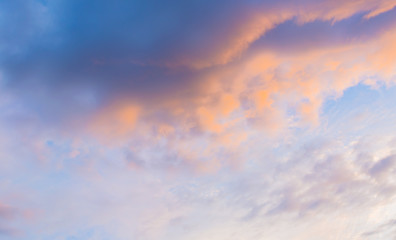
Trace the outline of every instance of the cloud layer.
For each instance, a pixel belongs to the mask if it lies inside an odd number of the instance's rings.
[[[325,239],[390,239],[394,237],[394,204],[396,167],[394,85],[396,78],[396,1],[329,1],[169,1],[108,1],[19,0],[0,2],[0,236],[8,239]]]

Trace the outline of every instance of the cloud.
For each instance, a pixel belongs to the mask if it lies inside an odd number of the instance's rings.
[[[152,1],[95,1],[31,1],[0,2],[0,110],[0,197],[13,205],[0,205],[0,233],[7,234],[14,229],[24,231],[17,239],[93,238],[130,239],[330,239],[336,231],[344,239],[353,239],[366,227],[380,224],[372,215],[380,215],[376,209],[393,211],[395,158],[394,139],[394,96],[396,42],[394,1],[210,1],[174,1],[165,4]],[[28,214],[16,209],[33,209],[30,220],[19,216]]]
[[[13,237],[19,232],[8,225],[19,215],[18,211],[14,208],[10,206],[4,204],[0,202],[0,236]]]
[[[1,218],[6,219],[11,219],[14,215],[15,217],[15,210],[9,206],[5,205],[0,203],[0,214]]]
[[[157,39],[164,40],[162,26],[152,30],[161,20],[153,18],[146,30],[137,26],[126,10],[135,7],[163,13],[150,4],[132,5],[124,3],[119,6],[103,2],[94,7],[74,2],[48,3],[41,5],[44,15],[54,18],[53,24],[37,38],[30,37],[32,42],[41,44],[47,33],[59,36],[59,42],[44,46],[44,54],[32,47],[24,53],[11,53],[2,59],[3,91],[12,99],[4,109],[21,108],[19,112],[6,112],[6,125],[16,127],[24,126],[30,134],[21,133],[29,147],[39,159],[64,159],[57,166],[95,174],[95,161],[101,153],[89,156],[94,150],[82,151],[79,146],[49,149],[46,143],[47,139],[61,139],[78,143],[85,142],[84,149],[111,148],[126,160],[130,169],[144,170],[153,169],[180,173],[186,171],[194,175],[211,174],[227,169],[242,170],[248,161],[253,135],[260,134],[265,138],[282,138],[295,128],[318,127],[322,122],[323,103],[330,99],[340,98],[347,89],[361,83],[376,86],[380,82],[393,85],[395,70],[392,61],[396,56],[392,51],[395,35],[392,29],[394,18],[386,13],[366,19],[363,14],[373,7],[354,5],[350,12],[337,12],[338,6],[329,9],[329,16],[321,14],[316,5],[309,12],[313,16],[295,17],[296,13],[281,15],[285,20],[271,20],[264,31],[255,25],[257,20],[242,21],[238,15],[235,20],[237,28],[258,30],[253,40],[243,40],[245,45],[238,57],[231,57],[222,63],[218,62],[199,67],[186,60],[184,65],[161,63],[160,59],[173,60],[166,52],[154,51],[170,44],[177,49],[168,54],[179,54],[189,53],[179,41],[184,41],[185,26],[175,26],[173,37],[183,34],[176,42],[162,43]],[[268,48],[267,34],[273,42],[282,37],[282,32],[291,33],[305,31],[296,42],[280,41],[275,49]],[[319,199],[288,205],[286,195],[283,208],[307,208],[331,200]],[[274,15],[283,11],[283,6],[271,6],[268,10],[254,9],[252,17],[266,17],[265,12],[271,10]],[[352,28],[360,29],[350,35],[359,39],[349,41],[347,37],[341,38],[333,45],[331,37],[344,36],[345,30]],[[326,26],[330,40],[312,43],[311,36],[322,35],[322,26]],[[251,11],[237,6],[230,6],[223,17],[231,17],[233,11]],[[101,19],[97,13],[107,8],[119,11],[119,17],[110,11]],[[178,8],[165,8],[163,14],[177,16]],[[126,31],[127,27],[143,32],[142,39],[137,39],[133,32]],[[216,26],[205,27],[206,20],[201,27],[206,31],[215,31]],[[77,34],[68,34],[78,22]],[[291,49],[287,54],[279,49],[284,46]],[[55,150],[68,152],[60,155],[50,153]],[[218,37],[234,39],[231,33]],[[137,13],[136,19],[150,19]],[[306,13],[305,7],[301,7],[300,16]],[[211,53],[217,54],[216,48],[209,48]],[[149,61],[151,57],[160,60],[154,63]],[[81,163],[67,159],[84,159]],[[250,18],[247,13],[241,13],[242,17]],[[301,46],[305,51],[294,51]],[[92,24],[95,18],[101,24]],[[219,24],[232,24],[221,20]],[[117,147],[123,149],[122,153],[116,151]],[[139,58],[129,60],[129,55]],[[375,33],[374,37],[368,37],[369,33]],[[64,19],[62,15],[74,17]],[[246,37],[242,31],[238,36]],[[209,45],[217,41],[208,40]],[[216,21],[219,16],[213,13]],[[141,51],[143,56],[134,51]]]
[[[384,232],[388,231],[389,229],[393,229],[396,223],[396,221],[393,219],[389,220],[389,221],[382,224],[378,226],[375,230],[366,232],[361,235],[364,237],[368,237],[375,236]]]
[[[325,1],[306,4],[302,2],[287,3],[255,2],[230,4],[220,1],[209,5],[197,2],[160,6],[153,3],[108,3],[100,0],[94,6],[76,1],[42,2],[30,1],[28,5],[18,2],[12,4],[2,3],[11,11],[29,17],[28,21],[15,21],[16,29],[32,29],[23,33],[11,31],[4,33],[1,66],[3,87],[24,109],[22,114],[12,114],[9,119],[29,119],[39,128],[67,129],[61,133],[72,137],[88,135],[108,143],[119,143],[144,139],[146,135],[156,135],[150,141],[154,142],[167,128],[165,141],[169,141],[173,153],[167,155],[178,156],[199,169],[218,169],[225,164],[222,160],[200,163],[198,159],[212,158],[225,148],[231,165],[240,165],[237,160],[240,150],[231,150],[231,144],[222,145],[214,142],[228,137],[245,138],[240,132],[246,125],[253,126],[266,134],[276,135],[293,125],[319,125],[322,103],[330,98],[339,97],[346,89],[363,81],[374,86],[373,78],[391,82],[395,73],[392,66],[394,34],[391,30],[393,21],[390,2],[365,2],[357,1],[336,3]],[[206,134],[210,135],[210,149],[205,157],[198,157],[194,147],[178,148],[178,136],[199,138]],[[303,52],[291,51],[286,55],[281,49],[308,49]],[[313,43],[311,36],[329,37]],[[281,35],[294,33],[298,41],[288,42],[295,37]],[[349,37],[344,34],[352,28],[356,30]],[[205,12],[205,21],[196,16]],[[349,42],[349,38],[363,39]],[[367,20],[362,14],[371,14]],[[370,39],[371,32],[378,37]],[[200,140],[193,140],[194,144],[200,144]],[[8,41],[15,38],[20,41]]]
[[[392,171],[394,167],[396,158],[394,157],[396,156],[389,156],[385,158],[380,160],[373,165],[369,170],[369,173],[376,178],[381,178],[381,176],[388,175],[387,173],[388,171]]]

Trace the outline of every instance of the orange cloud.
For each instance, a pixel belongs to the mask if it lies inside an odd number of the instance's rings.
[[[98,137],[103,140],[107,141],[111,141],[113,139],[130,137],[137,123],[140,111],[140,107],[132,103],[119,103],[113,104],[101,110],[88,122],[88,126],[89,130],[93,135]]]
[[[317,126],[321,122],[320,115],[322,105],[327,99],[340,97],[346,89],[360,83],[375,85],[378,79],[390,84],[394,82],[396,55],[396,33],[391,29],[376,38],[363,42],[353,42],[325,48],[312,48],[302,52],[278,53],[273,50],[260,50],[231,63],[199,71],[200,83],[192,96],[168,99],[156,106],[144,107],[135,103],[119,101],[100,110],[88,123],[88,129],[94,135],[111,142],[115,139],[137,138],[144,136],[146,141],[154,145],[163,140],[171,150],[197,172],[212,172],[223,166],[217,155],[222,150],[231,152],[249,138],[248,128],[267,135],[275,135],[285,129],[302,125]],[[333,13],[333,16],[347,16],[347,13]],[[201,133],[208,133],[205,140],[200,139]],[[156,111],[162,113],[157,116]]]
[[[318,123],[321,105],[326,99],[340,96],[344,90],[361,82],[367,82],[369,76],[377,75],[378,79],[390,81],[396,72],[395,64],[396,58],[396,33],[390,31],[378,38],[363,43],[340,46],[325,49],[313,50],[301,53],[286,55],[269,54],[265,52],[257,54],[240,63],[227,66],[217,72],[212,73],[211,80],[225,83],[216,84],[218,93],[223,89],[230,89],[234,99],[241,99],[247,104],[241,104],[240,108],[250,117],[267,113],[267,117],[271,118],[271,108],[275,107],[286,112],[288,108],[294,108],[305,122]],[[206,114],[208,122],[215,123],[215,114],[207,110]],[[217,133],[220,129],[219,125],[205,124]],[[210,94],[219,94],[215,91]]]
[[[300,2],[295,2],[283,4],[281,2],[272,6],[265,5],[245,10],[241,16],[235,17],[240,21],[236,22],[230,21],[232,25],[232,30],[224,30],[224,34],[213,41],[213,46],[210,47],[211,51],[207,54],[196,56],[185,56],[178,60],[171,62],[164,63],[167,67],[186,66],[196,69],[201,69],[219,65],[225,65],[241,57],[246,49],[254,42],[276,26],[289,20],[296,19],[297,23],[302,24],[319,20],[337,22],[348,18],[356,14],[367,12],[365,19],[367,20],[374,17],[391,10],[396,6],[396,0],[353,0],[349,1],[333,0],[324,0],[326,1]]]

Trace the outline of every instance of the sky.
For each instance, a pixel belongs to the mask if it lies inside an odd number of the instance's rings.
[[[332,240],[396,239],[396,0],[171,0],[167,1],[145,0],[1,0],[0,5],[0,239],[9,240]]]

